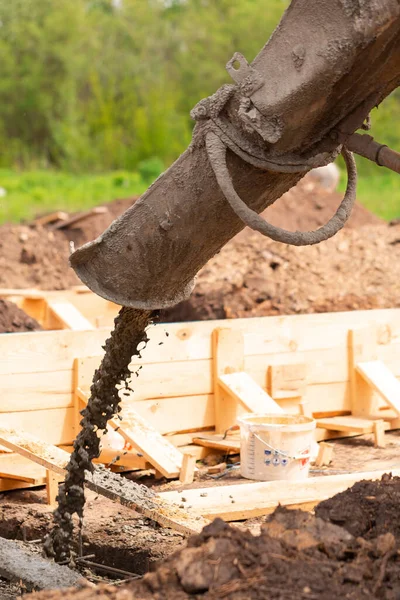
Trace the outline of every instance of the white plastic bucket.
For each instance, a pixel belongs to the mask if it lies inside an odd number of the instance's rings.
[[[309,476],[310,458],[316,424],[315,420],[306,416],[281,414],[248,414],[239,418],[241,445],[241,475],[246,478],[260,481],[283,480],[304,480]]]

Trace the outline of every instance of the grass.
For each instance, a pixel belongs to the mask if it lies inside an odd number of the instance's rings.
[[[22,172],[0,169],[0,223],[9,222],[17,222],[30,220],[39,215],[58,210],[64,210],[70,212],[89,209],[99,204],[116,199],[142,194],[147,188],[153,177],[149,179],[139,173],[133,173],[122,171],[100,174],[77,175],[68,173],[52,171],[34,171]]]
[[[385,220],[390,220],[400,217],[400,176],[397,174],[386,169],[373,164],[364,159],[357,157],[358,171],[357,200],[371,212]],[[339,186],[339,191],[344,192],[346,185],[346,179],[344,171],[343,163],[341,163],[341,180]]]
[[[102,174],[74,174],[56,171],[30,171],[22,172],[0,169],[0,223],[28,221],[41,214],[58,210],[74,211],[85,210],[102,203],[120,198],[142,194],[162,170],[162,165],[156,161],[147,161],[138,172],[119,171]],[[373,166],[367,171],[361,162],[358,186],[358,200],[370,211],[387,220],[400,217],[400,180],[398,175],[381,168]],[[343,171],[339,189],[343,191],[346,184]]]

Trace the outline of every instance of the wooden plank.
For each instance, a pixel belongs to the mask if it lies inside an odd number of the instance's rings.
[[[373,429],[374,437],[374,446],[377,448],[385,448],[385,429],[386,429],[384,421],[374,421]]]
[[[213,428],[215,423],[214,404],[214,396],[210,394],[160,399],[156,398],[134,402],[129,401],[134,410],[158,431],[162,434],[167,434],[183,432],[201,431],[207,428]]]
[[[98,464],[104,464],[107,468],[112,461],[112,466],[124,468],[128,470],[143,470],[149,468],[149,464],[144,457],[139,457],[135,451],[119,451],[109,448],[102,448],[99,458],[93,460],[93,463]],[[69,453],[73,451],[73,446],[60,446],[61,449]],[[121,457],[117,460],[114,460],[118,457]]]
[[[34,319],[39,322],[40,325],[46,329],[45,317],[47,309],[47,305],[46,301],[42,298],[23,297],[18,304],[21,309]]]
[[[32,412],[25,412],[3,413],[0,420],[1,427],[12,429],[20,429],[33,434],[38,434],[43,441],[47,443],[57,445],[66,444],[71,444],[75,438],[74,419],[73,408],[61,409],[43,410]]]
[[[35,225],[44,226],[53,223],[57,221],[63,221],[67,220],[69,216],[67,212],[61,211],[56,211],[45,215],[44,215],[35,219],[34,222]]]
[[[40,483],[30,484],[26,482],[20,481],[13,479],[4,478],[0,478],[0,493],[3,492],[14,491],[12,490],[28,489],[40,486],[45,485],[45,476]]]
[[[42,467],[33,463],[29,460],[15,453],[13,453],[0,456],[0,478],[21,481],[36,485],[43,485],[45,482],[46,474],[46,470]]]
[[[1,392],[0,409],[0,413],[21,412],[36,410],[63,408],[68,408],[73,406],[72,382],[72,371],[71,370],[20,374],[17,376],[13,374],[0,376],[0,386]]]
[[[269,394],[276,400],[287,398],[297,398],[302,397],[305,393],[307,382],[307,365],[303,363],[296,364],[283,364],[271,365],[268,370],[267,381],[267,389]],[[340,357],[337,355],[338,363]]]
[[[180,450],[183,454],[188,453],[194,456],[197,461],[202,460],[210,454],[221,454],[223,453],[209,448],[193,444],[180,447]]]
[[[238,403],[237,398],[233,397],[229,389],[227,390],[219,384],[219,377],[226,374],[230,374],[243,371],[244,367],[244,343],[242,331],[234,331],[228,328],[216,328],[212,334],[213,375],[215,404],[215,428],[217,433],[225,431],[235,424],[238,414],[246,411]]]
[[[346,432],[346,431],[358,433],[360,434],[373,432],[374,428],[374,421],[369,419],[363,419],[358,417],[348,416],[342,417],[335,417],[324,419],[317,419],[317,427],[337,431],[341,431]],[[389,424],[387,422],[385,427],[389,428]]]
[[[371,471],[311,478],[304,481],[277,481],[258,483],[247,483],[185,490],[186,504],[191,506],[193,511],[210,519],[220,517],[228,521],[243,520],[268,514],[271,510],[279,505],[288,506],[305,503],[322,501],[336,494],[344,491],[360,480],[379,480],[388,470]],[[160,493],[161,497],[171,502],[178,502],[182,496],[182,492],[170,491]],[[393,476],[400,476],[400,469],[391,470]]]
[[[146,422],[127,402],[123,402],[121,412],[119,413],[120,419],[116,417],[109,421],[109,425],[122,436],[123,439],[130,444],[140,452],[148,462],[167,478],[174,478],[178,477],[182,466],[183,454],[174,446],[153,427]],[[86,395],[85,402],[86,404],[88,399]]]
[[[181,361],[160,363],[153,363],[147,364],[143,361],[132,362],[129,367],[133,374],[141,366],[139,377],[133,376],[130,381],[131,387],[134,391],[129,395],[130,401],[139,401],[149,399],[186,396],[193,396],[213,393],[212,366],[211,360],[195,360],[186,362]],[[78,376],[77,385],[83,390],[87,389],[91,383],[94,372],[101,362],[101,356],[94,356],[87,358],[78,359]]]
[[[179,481],[183,484],[189,484],[193,483],[195,470],[196,470],[196,457],[194,454],[186,453],[183,455],[182,466],[179,476]]]
[[[143,360],[150,363],[157,362],[211,359],[211,333],[215,327],[226,327],[243,332],[245,355],[252,356],[275,355],[283,353],[293,357],[293,361],[298,362],[300,353],[307,351],[320,351],[346,347],[348,329],[363,324],[376,323],[381,336],[386,346],[381,344],[378,351],[383,353],[390,347],[389,343],[400,345],[400,309],[384,309],[371,311],[354,311],[345,313],[298,315],[190,323],[186,324],[158,324],[150,327],[151,342],[143,352]],[[36,365],[32,363],[32,345],[44,344],[37,350],[54,362],[61,348],[70,347],[74,337],[65,335],[61,339],[53,332],[12,334],[13,342],[7,349],[6,334],[0,335],[0,372],[12,372],[5,363],[11,355],[22,352],[33,372],[37,370]],[[76,351],[71,353],[73,357],[99,354],[107,332],[94,331],[91,336],[76,338],[75,345]],[[83,313],[89,319],[88,310],[90,314],[90,295],[82,294],[88,305]],[[49,371],[53,365],[43,368],[43,361],[38,360],[37,367]],[[29,335],[31,341],[28,346],[27,339]]]
[[[2,298],[13,297],[17,297],[37,299],[44,299],[46,292],[35,288],[30,289],[4,288],[0,288],[0,297]]]
[[[166,434],[165,436],[168,441],[178,448],[184,446],[192,444],[195,438],[202,434],[197,431],[193,432],[173,434]],[[208,433],[214,430],[206,429],[203,433]]]
[[[328,466],[332,461],[333,454],[334,450],[334,445],[322,442],[319,445],[319,450],[318,455],[315,462],[315,466],[320,467],[324,466]]]
[[[55,332],[49,331],[6,334],[0,334],[0,376],[24,373],[47,373],[53,371],[60,371],[72,369],[73,360],[77,357],[98,355],[102,354],[102,346],[110,333],[104,330],[84,331],[73,331],[65,330]]]
[[[375,325],[370,325],[351,329],[349,332],[349,346],[348,350],[350,370],[351,408],[353,416],[366,417],[376,413],[379,408],[379,401],[377,395],[356,369],[357,363],[377,359],[377,331]]]
[[[353,327],[375,323],[382,332],[384,343],[390,337],[391,342],[400,342],[400,309],[384,309],[369,311],[355,311],[340,313],[329,313],[252,318],[178,324],[160,324],[150,327],[149,334],[152,341],[142,353],[145,362],[156,362],[182,360],[197,360],[211,357],[210,335],[213,330],[218,327],[241,331],[244,336],[244,351],[246,356],[286,353],[293,355],[295,362],[299,362],[299,353],[311,350],[321,350],[347,347],[348,330]],[[168,335],[168,343],[166,343],[166,331]],[[163,342],[162,346],[158,347],[159,342]]]
[[[193,443],[206,447],[225,451],[229,452],[231,451],[236,452],[240,452],[240,440],[239,435],[227,435],[225,439],[224,434],[211,434],[209,435],[202,435],[197,437],[193,439]]]
[[[234,398],[237,402],[241,403],[246,412],[282,414],[283,410],[247,373],[242,372],[227,374],[218,376],[218,382],[223,389]]]
[[[124,439],[135,447],[145,458],[150,463],[167,478],[174,478],[178,476],[182,465],[182,453],[174,446],[154,428],[150,425],[129,406],[124,405],[121,413],[122,421],[115,419],[111,419],[109,423]]]
[[[51,329],[57,328],[62,329],[68,329],[76,331],[87,331],[95,329],[94,325],[82,315],[74,305],[65,301],[63,302],[50,300],[47,302],[48,310],[46,328]]]
[[[51,506],[56,507],[57,503],[57,499],[59,488],[59,483],[63,480],[63,476],[58,475],[51,470],[47,469],[46,472],[46,490],[47,504]]]
[[[93,475],[87,473],[85,486],[93,491],[136,511],[166,527],[170,527],[185,534],[199,532],[208,523],[204,519],[180,508],[167,500],[156,495],[142,486],[103,469],[95,468]],[[8,429],[0,428],[0,440],[1,444],[60,475],[64,475],[69,458],[69,454],[61,449],[49,444],[43,443],[41,439],[33,435]]]
[[[80,212],[61,222],[53,226],[53,229],[63,229],[71,226],[76,224],[81,221],[98,214],[104,214],[108,212],[107,207],[98,206],[93,208],[86,211]]]
[[[398,415],[400,415],[400,383],[383,362],[378,361],[357,362],[356,369],[357,371],[363,378],[383,399],[396,413]]]

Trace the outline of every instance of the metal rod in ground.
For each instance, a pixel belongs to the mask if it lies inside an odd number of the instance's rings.
[[[134,573],[101,564],[95,562],[89,561],[83,559],[79,559],[78,561],[80,565],[95,569],[102,570],[111,574],[122,575],[131,579],[137,579],[142,577],[142,576]]]

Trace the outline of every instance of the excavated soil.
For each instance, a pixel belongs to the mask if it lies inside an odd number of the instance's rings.
[[[89,600],[96,598],[114,600],[182,600],[192,598],[239,600],[290,600],[350,598],[354,600],[370,600],[375,599],[394,600],[400,597],[400,528],[390,526],[399,511],[400,479],[384,476],[381,481],[359,483],[343,494],[339,494],[318,507],[315,515],[296,510],[292,511],[280,507],[263,524],[260,535],[254,536],[248,531],[230,526],[218,519],[204,529],[202,533],[189,539],[186,547],[177,551],[141,580],[119,587],[101,586],[94,590],[89,588],[62,593],[64,599]],[[51,591],[28,596],[37,600],[59,600],[61,592]],[[337,514],[343,514],[343,504],[348,502],[358,519],[348,513],[337,525]]]
[[[338,495],[319,504],[316,508],[316,515],[327,521],[339,525],[356,537],[361,536],[366,539],[370,540],[384,534],[391,533],[400,542],[400,522],[398,517],[400,504],[400,477],[385,477],[378,486],[375,482],[363,481],[356,484],[350,489]]]
[[[216,319],[363,309],[396,307],[400,305],[400,226],[366,226],[356,230],[344,230],[328,241],[316,246],[298,248],[277,243],[250,232],[244,238],[230,242],[200,272],[194,292],[190,299],[164,313],[163,318],[168,321]]]
[[[29,316],[17,306],[13,303],[3,299],[0,299],[0,333],[25,332],[42,330],[42,328],[37,321]]]
[[[189,300],[163,313],[161,318],[166,321],[179,321],[360,309],[398,306],[400,266],[400,226],[391,227],[357,204],[352,215],[344,230],[333,239],[318,246],[306,248],[295,248],[276,243],[246,229],[230,242],[200,272],[194,292]],[[106,212],[92,215],[59,231],[49,227],[3,225],[0,229],[0,287],[19,288],[64,289],[80,283],[68,264],[71,242],[78,246],[98,236],[113,220],[134,202],[136,197],[105,204]],[[333,214],[341,199],[339,194],[325,191],[307,177],[265,211],[263,215],[275,225],[294,230],[315,229],[327,221]]]

